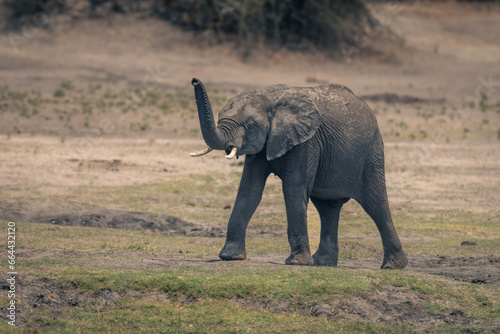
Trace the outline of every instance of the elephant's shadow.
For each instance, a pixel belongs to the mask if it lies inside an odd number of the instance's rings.
[[[218,258],[208,259],[187,259],[183,261],[189,264],[198,265],[219,265],[224,267],[231,266],[241,266],[246,268],[272,266],[284,266],[286,265],[283,260],[286,256],[267,255],[269,256],[248,257],[245,261],[226,261]],[[375,270],[379,269],[378,259],[363,259],[339,261],[337,266],[334,267],[345,269],[358,269],[362,270],[367,269],[371,269]]]

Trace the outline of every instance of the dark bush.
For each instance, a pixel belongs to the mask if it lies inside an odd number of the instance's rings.
[[[4,0],[4,5],[11,10],[11,16],[15,18],[25,15],[33,14],[42,9],[39,4],[39,0]]]
[[[184,28],[196,31],[212,31],[218,40],[235,40],[242,44],[245,49],[249,49],[257,43],[263,43],[270,45],[297,48],[303,45],[312,44],[321,49],[331,49],[350,36],[353,28],[356,24],[363,25],[368,21],[375,24],[362,0],[257,0],[253,1],[237,0],[165,0],[163,14],[166,19]]]
[[[3,7],[8,10],[0,16],[1,19],[6,21],[4,27],[10,30],[15,30],[19,29],[29,21],[29,25],[42,26],[46,25],[47,18],[59,12],[65,5],[68,0],[3,0]]]

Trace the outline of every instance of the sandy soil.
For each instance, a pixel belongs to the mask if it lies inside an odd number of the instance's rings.
[[[57,138],[47,138],[14,137],[0,143],[3,159],[0,165],[0,172],[4,177],[0,191],[6,199],[20,198],[31,199],[32,203],[54,202],[50,199],[70,194],[77,189],[94,185],[103,186],[126,186],[146,183],[167,182],[192,174],[229,173],[242,171],[242,159],[227,161],[219,151],[198,159],[189,156],[189,152],[196,151],[205,144],[198,139],[158,140],[152,143],[145,139],[133,139],[121,138],[103,139],[83,156],[76,153],[73,148],[80,142],[79,138],[68,139],[63,143]],[[478,141],[471,140],[454,143],[437,143],[430,141],[389,141],[385,142],[386,164],[386,174],[389,196],[392,206],[397,210],[462,210],[466,212],[483,213],[498,209],[500,178],[500,153],[498,141]],[[270,177],[268,183],[279,184],[279,180]],[[26,214],[29,203],[23,203],[22,211]],[[56,203],[59,207],[65,203]],[[52,210],[39,208],[48,212]],[[356,204],[349,202],[347,206]]]
[[[500,28],[497,16],[500,10],[497,6],[456,5],[451,3],[424,5],[417,3],[398,6],[375,6],[374,11],[385,18],[382,23],[393,31],[391,39],[384,34],[368,35],[367,47],[359,49],[360,58],[330,60],[319,54],[298,54],[285,51],[257,53],[246,62],[242,62],[237,52],[226,45],[212,45],[199,49],[199,37],[194,41],[192,35],[173,28],[165,22],[137,17],[113,16],[105,20],[73,18],[62,14],[53,18],[51,29],[37,29],[26,43],[14,48],[7,35],[1,36],[0,51],[2,58],[1,75],[3,81],[14,87],[28,90],[34,89],[49,93],[60,84],[61,80],[106,82],[110,76],[121,84],[137,85],[158,83],[162,88],[177,88],[190,89],[190,78],[198,77],[211,87],[233,91],[251,87],[261,87],[279,82],[305,86],[315,82],[332,82],[346,85],[359,95],[392,93],[429,98],[444,98],[460,102],[467,96],[474,94],[480,76],[494,75],[494,82],[500,73],[500,49],[496,33]]]

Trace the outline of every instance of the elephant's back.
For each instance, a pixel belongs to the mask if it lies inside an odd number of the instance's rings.
[[[334,135],[351,139],[349,140],[362,141],[364,139],[373,140],[373,136],[378,132],[378,125],[374,113],[366,103],[355,95],[350,89],[342,85],[334,84],[320,86],[310,88],[303,91],[310,95],[321,115],[323,127],[326,127],[325,131],[331,130]]]

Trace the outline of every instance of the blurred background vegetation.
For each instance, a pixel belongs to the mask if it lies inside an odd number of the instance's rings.
[[[352,40],[356,27],[364,27],[364,29],[380,28],[375,18],[371,15],[367,6],[372,2],[381,2],[381,0],[316,0],[312,1],[300,0],[152,0],[82,0],[76,1],[66,0],[2,0],[8,29],[21,29],[30,20],[34,20],[37,13],[45,12],[50,15],[63,11],[70,11],[76,7],[81,11],[84,6],[89,15],[103,17],[117,13],[124,15],[135,13],[153,15],[200,35],[202,39],[217,43],[229,41],[235,43],[246,56],[256,46],[265,46],[275,48],[284,47],[297,50],[316,48],[322,50],[334,50],[343,41]],[[475,0],[479,2],[493,2],[500,3],[500,0]],[[471,0],[459,0],[465,2],[471,2]],[[387,1],[397,4],[399,1]],[[44,17],[37,18],[42,22]]]
[[[164,4],[163,17],[175,24],[187,29],[200,32],[205,31],[211,31],[219,41],[234,40],[247,52],[256,44],[264,44],[276,47],[286,46],[290,48],[298,48],[313,45],[319,48],[329,49],[348,38],[354,22],[368,21],[373,25],[377,23],[371,17],[363,1],[359,0],[324,0],[316,1],[294,0],[273,0],[243,1],[228,0],[222,1],[200,0],[185,1],[173,0],[166,0]]]

